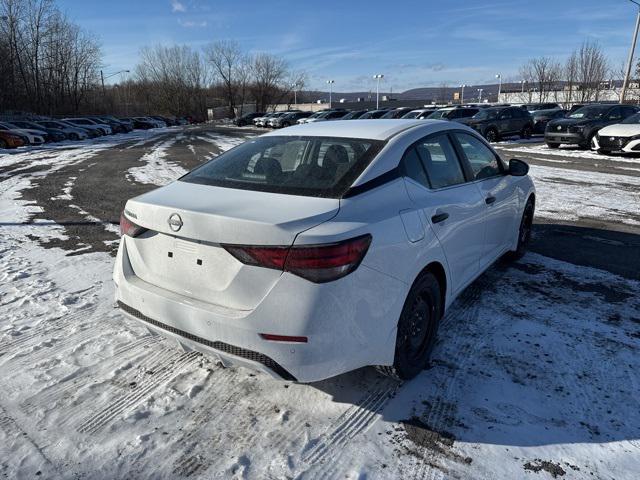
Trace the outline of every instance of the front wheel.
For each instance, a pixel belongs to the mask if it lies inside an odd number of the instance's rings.
[[[515,250],[508,252],[505,256],[507,260],[518,260],[525,254],[531,239],[532,226],[535,206],[533,199],[529,198],[525,207],[518,232],[518,242]]]
[[[598,154],[605,155],[610,155],[611,153],[611,151],[602,149],[598,149],[597,152]]]
[[[444,305],[442,305],[440,285],[434,275],[428,272],[420,275],[413,285],[406,299],[398,324],[396,339],[394,362],[392,366],[379,366],[378,370],[387,375],[402,380],[408,380],[415,377],[428,366],[430,357],[436,341],[439,322],[443,312]]]
[[[532,130],[531,126],[527,125],[523,128],[523,129],[520,136],[523,139],[527,139],[531,138],[532,134]]]
[[[546,143],[547,147],[551,149],[557,149],[561,146],[560,145],[559,143],[547,142]]]
[[[486,131],[485,136],[486,140],[491,143],[496,142],[499,140],[499,135],[496,129],[491,128]]]

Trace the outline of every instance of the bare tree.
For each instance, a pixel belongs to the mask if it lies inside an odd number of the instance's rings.
[[[287,64],[285,60],[276,56],[264,53],[261,53],[254,56],[252,64],[253,83],[251,89],[253,95],[256,101],[257,110],[262,111],[266,111],[268,107],[276,103],[279,99],[283,97],[282,87],[287,76]]]
[[[575,91],[578,87],[578,56],[575,49],[567,59],[565,63],[563,75],[565,80],[565,102],[569,104],[573,103]]]
[[[577,62],[577,77],[580,88],[579,102],[598,100],[602,82],[606,80],[608,70],[608,62],[601,47],[597,43],[590,41],[585,41],[576,52]]]
[[[229,108],[229,113],[233,118],[236,114],[235,107],[236,98],[240,86],[242,74],[244,73],[243,66],[245,56],[237,42],[225,40],[221,40],[208,45],[205,49],[205,57],[212,66],[216,76],[221,82],[225,90],[225,95]]]

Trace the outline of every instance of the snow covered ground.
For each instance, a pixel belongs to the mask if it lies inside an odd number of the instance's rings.
[[[91,143],[68,152],[33,151],[26,156],[0,155],[0,475],[10,478],[203,478],[477,479],[562,478],[635,479],[640,468],[640,282],[530,253],[514,266],[496,265],[465,291],[444,318],[432,368],[402,385],[367,368],[311,385],[284,383],[244,369],[224,369],[198,354],[181,350],[171,342],[152,335],[137,323],[123,319],[113,307],[112,255],[89,249],[81,255],[46,244],[67,235],[66,227],[43,219],[31,224],[27,219],[44,208],[23,199],[34,180],[72,165],[102,160],[103,143]],[[538,184],[541,215],[597,215],[614,209],[593,199],[604,196],[614,203],[618,222],[638,214],[634,180],[606,177],[597,182],[578,171],[535,166],[531,170]],[[201,148],[178,138],[127,138],[147,176],[124,172],[134,183],[159,183],[179,174],[177,161],[170,155],[180,144],[187,155]],[[220,151],[241,141],[221,135],[198,133]],[[73,180],[61,182],[60,202],[75,202]]]

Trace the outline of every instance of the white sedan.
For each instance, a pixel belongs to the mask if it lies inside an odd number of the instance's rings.
[[[607,126],[599,130],[592,140],[592,148],[600,153],[607,154],[615,151],[627,153],[640,153],[640,112],[628,117],[620,123]]]
[[[45,141],[46,136],[46,132],[39,130],[19,128],[19,127],[8,122],[2,122],[0,125],[0,130],[6,131],[21,135],[25,137],[28,141],[30,145],[42,145]]]
[[[123,312],[153,330],[176,340],[185,348],[205,352],[228,365],[245,365],[290,381],[313,382],[369,365],[402,379],[412,378],[427,366],[441,317],[459,293],[502,255],[521,256],[529,240],[535,201],[534,187],[524,162],[513,159],[506,165],[488,143],[474,131],[458,123],[427,120],[353,120],[295,126],[254,138],[206,163],[170,184],[128,201],[121,217],[121,239],[114,270],[117,302]]]

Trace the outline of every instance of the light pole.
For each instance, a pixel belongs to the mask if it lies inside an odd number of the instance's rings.
[[[462,84],[461,87],[461,100],[460,104],[463,105],[464,103],[464,90],[467,86],[466,84]]]
[[[524,85],[526,81],[524,80],[522,80],[520,81],[521,85],[521,94],[525,93],[524,92]]]
[[[293,88],[294,94],[294,104],[297,108],[297,88],[299,87],[299,83],[297,82],[295,83],[294,83],[290,86]]]
[[[497,103],[500,103],[501,88],[502,82],[502,78],[500,73],[498,73],[497,75],[496,73],[496,77],[499,81],[498,92],[497,100]]]
[[[481,103],[482,101],[482,93],[484,89],[482,88],[478,88],[477,90],[479,94],[478,99],[478,103]]]
[[[636,43],[639,29],[640,29],[640,3],[634,0],[628,0],[638,6],[638,11],[637,15],[635,28],[633,36],[627,64],[626,69],[625,76],[621,92],[620,99],[621,104],[625,102],[626,91],[628,88],[630,77]]]
[[[384,76],[383,74],[376,74],[372,77],[377,80],[376,95],[376,109],[379,109],[379,88],[380,80],[385,77]]]
[[[326,83],[329,84],[330,91],[329,102],[329,107],[331,110],[332,106],[332,84],[336,83],[335,82],[334,80],[327,80]]]

